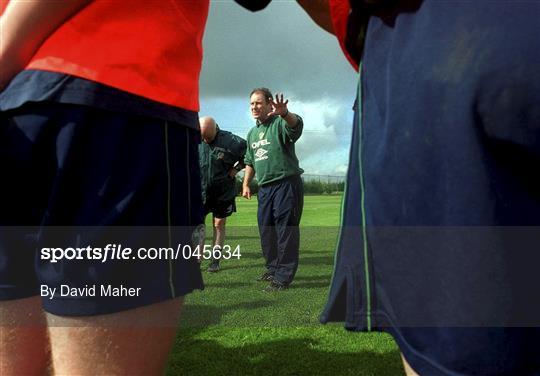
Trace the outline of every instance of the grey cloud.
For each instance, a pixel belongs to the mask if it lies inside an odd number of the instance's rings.
[[[266,86],[275,91],[292,92],[303,100],[315,99],[325,95],[349,101],[354,94],[356,75],[344,58],[335,37],[317,27],[294,1],[273,2],[265,10],[255,13],[245,10],[232,1],[213,1],[204,40],[205,55],[201,81],[201,98],[233,96],[247,96],[253,87]]]
[[[311,159],[320,160],[321,156],[323,160],[330,155],[335,153],[342,154],[342,150],[347,150],[350,140],[352,121],[352,113],[343,106],[331,100],[324,99],[316,102],[301,103],[298,107],[297,112],[303,117],[304,123],[304,131],[302,136],[296,144],[297,153],[300,159],[307,161]],[[310,166],[310,170],[323,168],[323,166]],[[331,161],[333,165],[336,161]]]

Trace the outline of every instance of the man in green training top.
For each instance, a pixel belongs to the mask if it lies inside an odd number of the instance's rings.
[[[303,127],[302,118],[287,109],[288,100],[284,101],[283,94],[273,97],[268,88],[255,88],[250,95],[250,110],[257,124],[248,132],[247,139],[248,145],[245,158],[246,167],[242,195],[248,199],[252,198],[249,185],[255,174],[259,185],[258,200],[258,223],[262,250],[266,263],[266,272],[257,279],[271,282],[265,291],[279,291],[287,288],[292,281],[298,267],[299,249],[299,224],[303,207],[303,185],[300,175],[304,172],[299,166],[294,145],[301,135]]]

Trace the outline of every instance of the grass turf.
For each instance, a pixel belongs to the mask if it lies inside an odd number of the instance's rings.
[[[179,332],[170,360],[167,374],[172,375],[313,375],[402,375],[403,371],[397,347],[389,335],[378,333],[347,333],[340,324],[320,325],[317,319],[325,303],[333,267],[333,260],[339,220],[341,196],[306,196],[301,227],[301,239],[299,268],[294,281],[288,290],[275,293],[262,292],[267,283],[254,280],[264,271],[256,222],[256,200],[237,199],[237,213],[228,219],[226,243],[233,247],[240,245],[241,259],[222,260],[220,273],[210,274],[205,272],[208,261],[202,263],[206,289],[189,295],[186,299]]]

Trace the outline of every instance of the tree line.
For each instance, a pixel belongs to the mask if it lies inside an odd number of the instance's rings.
[[[345,181],[334,181],[314,180],[312,179],[308,180],[304,179],[304,194],[332,194],[341,193],[344,191]],[[251,194],[257,194],[258,190],[258,184],[255,178],[250,183]],[[237,194],[240,195],[242,194],[242,179],[238,178],[236,180],[236,186]]]

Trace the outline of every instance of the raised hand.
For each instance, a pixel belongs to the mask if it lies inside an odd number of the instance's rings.
[[[288,105],[288,100],[283,101],[285,100],[283,94],[278,95],[277,93],[275,96],[275,101],[271,98],[269,98],[270,102],[272,106],[272,111],[267,115],[269,116],[276,115],[285,116],[288,114],[287,103]]]

